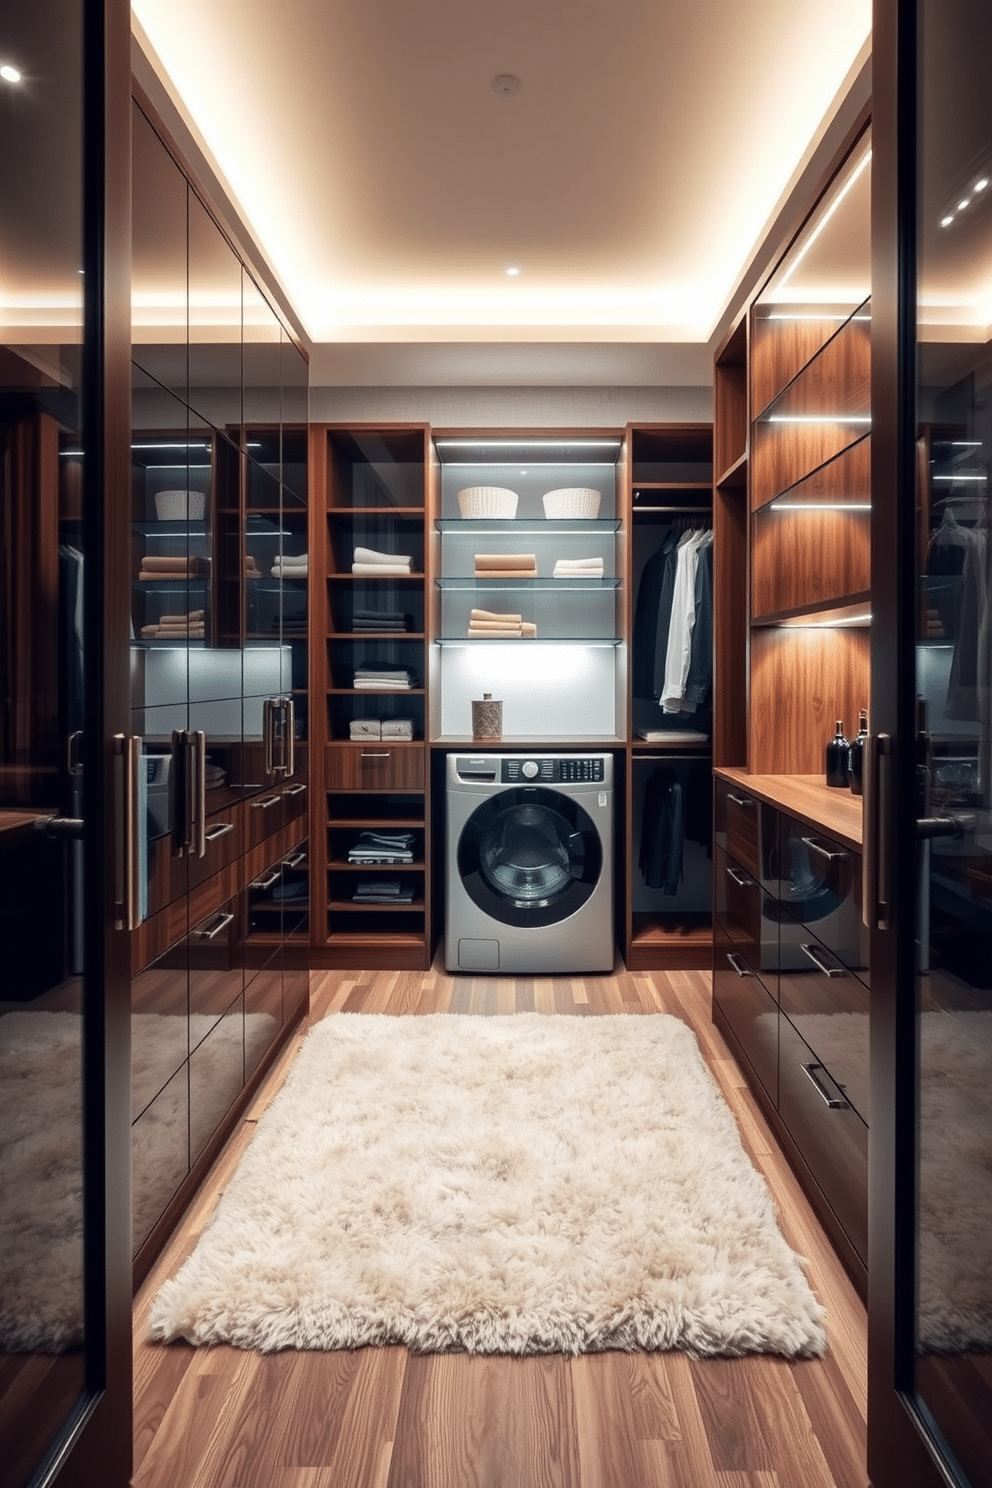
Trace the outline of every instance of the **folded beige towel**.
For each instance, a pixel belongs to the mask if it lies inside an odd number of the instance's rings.
[[[188,556],[173,557],[146,555],[142,558],[142,568],[164,572],[185,572],[190,562]]]
[[[497,570],[536,570],[537,562],[535,554],[478,554],[474,555],[474,562],[476,571]]]
[[[408,565],[394,563],[368,563],[355,561],[352,565],[352,574],[411,576],[412,571]]]
[[[411,741],[413,737],[413,721],[409,719],[390,719],[382,721],[381,730],[381,738],[386,739],[394,739]]]
[[[473,608],[470,612],[470,621],[493,621],[503,624],[519,624],[522,620],[522,615],[497,612],[492,612],[482,609]]]
[[[381,728],[380,721],[375,719],[356,719],[349,722],[350,739],[379,739],[381,735]]]

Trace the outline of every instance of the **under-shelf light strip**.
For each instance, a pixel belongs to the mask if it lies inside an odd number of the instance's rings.
[[[767,422],[772,423],[795,424],[833,424],[862,426],[872,424],[871,415],[847,415],[837,414],[799,415],[773,414],[768,416]]]
[[[777,511],[808,510],[819,511],[871,511],[871,501],[843,502],[793,501],[777,498],[768,504],[771,509]]]

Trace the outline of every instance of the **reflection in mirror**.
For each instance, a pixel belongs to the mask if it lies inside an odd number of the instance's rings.
[[[0,980],[0,1472],[5,1488],[23,1488],[54,1441],[84,1387],[82,1102],[83,970],[81,843],[73,826],[61,837],[47,824],[54,816],[81,823],[85,808],[78,745],[82,730],[84,545],[82,519],[80,368],[83,325],[81,187],[81,7],[66,0],[4,8],[4,60],[17,60],[21,83],[0,82],[0,134],[5,152],[0,184],[0,620],[0,933],[4,952]]]
[[[189,190],[189,402],[194,411],[219,430],[239,428],[241,421],[242,335],[241,266],[236,254],[193,190]]]
[[[918,230],[917,337],[918,610],[917,677],[926,770],[921,814],[945,817],[957,823],[956,835],[936,838],[920,847],[919,964],[917,1391],[975,1488],[992,1485],[992,1422],[988,1408],[989,1357],[992,1352],[992,1270],[988,1264],[992,1209],[992,702],[992,552],[989,539],[989,479],[992,463],[992,126],[988,106],[987,58],[992,47],[992,17],[987,6],[948,7],[934,0],[921,3],[921,163]]]
[[[282,416],[282,329],[274,310],[251,276],[245,270],[243,282],[244,308],[244,419],[250,454],[252,438],[251,429],[254,424],[277,432]]]
[[[187,387],[187,187],[183,175],[137,104],[132,102],[132,359],[161,385],[185,402]]]

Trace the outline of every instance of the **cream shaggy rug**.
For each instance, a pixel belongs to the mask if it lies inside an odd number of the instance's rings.
[[[992,1228],[992,1014],[981,1012],[929,1012],[920,1017],[920,1057],[922,1077],[920,1164],[919,1321],[920,1347],[927,1352],[948,1353],[992,1350],[992,1268],[989,1263]],[[791,1020],[828,1069],[843,1069],[848,1077],[847,1093],[861,1112],[868,1112],[868,1017],[860,1013],[802,1015]]]
[[[69,1012],[19,1011],[0,1016],[0,1352],[58,1352],[80,1344],[82,1336],[81,1018]],[[176,1150],[187,1151],[186,1134],[176,1135],[176,1122],[185,1125],[188,1116],[184,1107],[142,1124],[135,1148],[132,1183],[135,1234],[146,1236],[187,1169],[177,1164]],[[155,1094],[176,1053],[183,1059],[189,1035],[196,1044],[216,1023],[204,1014],[186,1018],[154,1014],[132,1016],[132,1041],[135,1053],[132,1080],[134,1110],[140,1111]],[[224,1020],[200,1052],[202,1087],[217,1094],[219,1109],[200,1111],[203,1122],[220,1120],[231,1100],[230,1064],[242,1039],[241,1020]],[[244,1038],[251,1065],[278,1030],[274,1017],[251,1013],[244,1018]]]
[[[314,1027],[193,1254],[157,1295],[150,1322],[153,1338],[271,1350],[405,1343],[415,1350],[526,1353],[682,1348],[699,1355],[770,1351],[793,1357],[823,1353],[822,1314],[797,1259],[778,1231],[769,1193],[742,1150],[736,1125],[685,1024],[669,1016],[555,1017],[386,1016],[337,1014]]]

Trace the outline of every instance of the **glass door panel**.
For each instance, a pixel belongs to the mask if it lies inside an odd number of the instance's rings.
[[[986,5],[920,0],[919,163],[917,249],[917,691],[920,701],[918,814],[925,820],[919,858],[916,1117],[917,1137],[915,1384],[917,1406],[970,1488],[992,1486],[992,1261],[992,674],[992,600],[989,507],[992,460],[992,356],[988,341],[992,276],[992,115],[989,111],[987,60],[992,43],[992,15]]]

